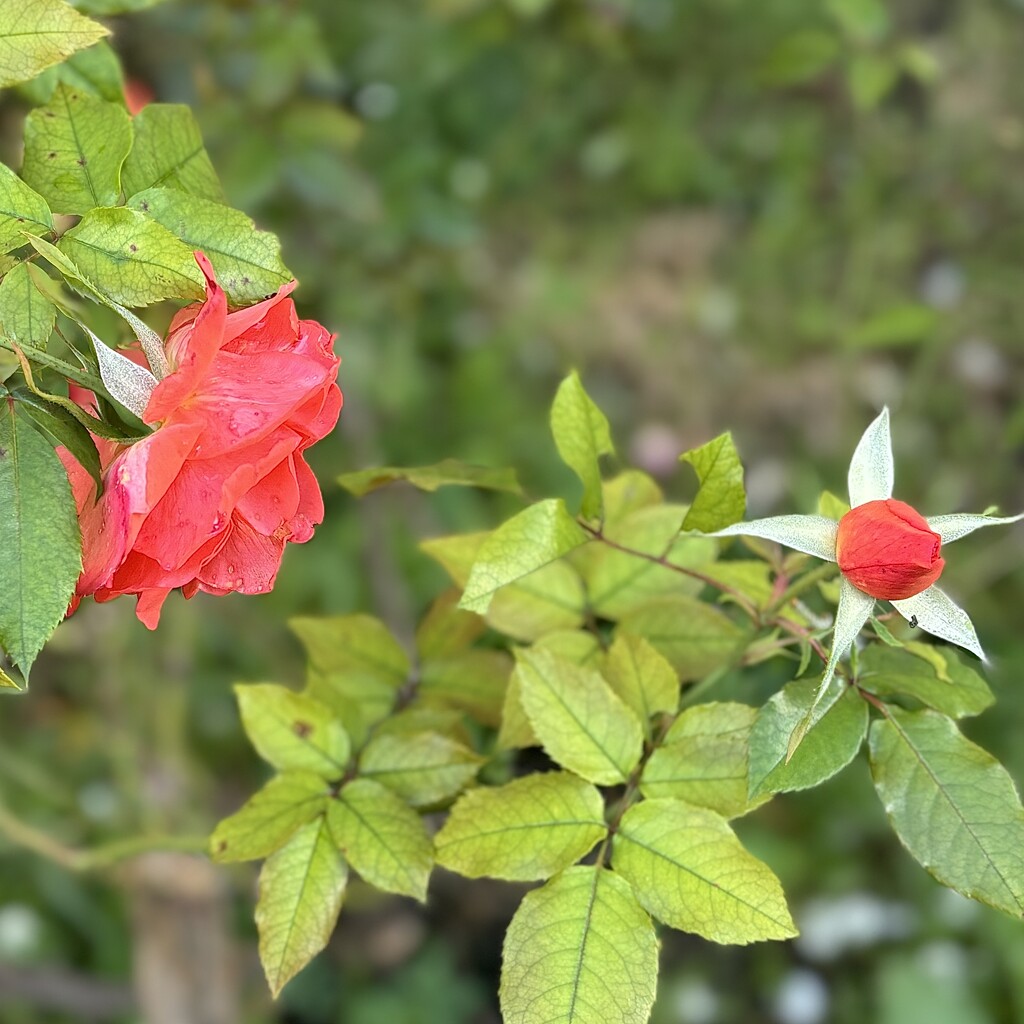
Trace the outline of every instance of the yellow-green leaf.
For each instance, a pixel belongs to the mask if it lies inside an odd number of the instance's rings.
[[[504,700],[497,744],[500,749],[523,748],[540,745],[522,705],[521,690],[518,669],[514,669],[510,676]],[[576,664],[600,668],[601,645],[592,633],[579,630],[558,630],[546,634],[536,641],[536,647],[545,649],[566,658]]]
[[[370,739],[359,757],[359,776],[382,783],[414,807],[426,807],[446,800],[456,795],[475,777],[485,759],[452,738],[433,732],[423,732],[416,734],[379,734]]]
[[[496,630],[514,639],[526,642],[538,640],[552,632],[574,629],[583,623],[586,609],[586,596],[583,583],[577,571],[565,561],[554,561],[502,588],[495,593],[485,616],[487,623]]]
[[[479,616],[458,608],[459,592],[450,588],[436,598],[421,621],[416,632],[416,647],[422,659],[443,658],[462,653],[467,648],[485,631],[485,625]]]
[[[109,43],[103,40],[79,51],[60,64],[50,67],[30,82],[22,85],[19,91],[31,100],[34,105],[42,106],[50,101],[58,85],[63,83],[74,89],[82,90],[101,99],[125,105],[124,93],[125,87],[123,71],[119,59]]]
[[[679,521],[685,513],[685,506],[660,504],[638,509],[606,525],[603,534],[609,543],[593,543],[575,553],[572,558],[585,580],[592,610],[602,618],[618,619],[642,605],[661,597],[698,594],[703,585],[701,581],[668,565],[692,569],[712,561],[717,555],[717,543],[711,538],[679,536]],[[615,545],[631,549],[625,552]]]
[[[712,810],[729,819],[742,815],[771,798],[767,795],[748,799],[748,749],[750,734],[757,713],[755,708],[740,703],[716,702],[694,706],[681,714],[667,734],[663,744],[655,750],[645,766],[640,785],[642,794],[650,798],[671,797]]]
[[[506,468],[495,468],[472,465],[453,459],[447,459],[434,465],[414,467],[379,467],[347,473],[338,477],[338,484],[354,495],[359,497],[392,483],[404,481],[421,490],[432,492],[443,486],[453,485],[503,491],[518,494],[522,493],[514,470]]]
[[[127,205],[164,227],[194,251],[203,251],[212,263],[218,282],[227,294],[229,303],[236,307],[248,306],[275,292],[293,276],[281,259],[279,241],[274,234],[256,229],[253,221],[242,212],[216,202],[172,188],[154,187],[132,196]]]
[[[67,214],[83,214],[96,207],[111,207],[118,202],[121,194],[120,175],[122,165],[132,146],[132,130],[129,116],[122,105],[99,99],[80,90],[60,83],[48,104],[31,112],[25,123],[25,154],[22,174],[27,184],[44,197],[52,211]]]
[[[660,486],[647,474],[637,469],[628,469],[602,483],[602,491],[606,526],[623,518],[638,509],[659,504],[664,500]]]
[[[560,499],[549,499],[530,506],[506,522],[487,538],[480,547],[465,587],[461,607],[483,614],[487,610],[496,591],[559,558],[588,540],[588,536],[569,514]]]
[[[162,226],[139,212],[122,207],[90,209],[76,226],[64,234],[58,246],[80,269],[90,283],[114,301],[130,307],[144,306],[163,299],[195,300],[204,297],[204,280],[190,248]]]
[[[761,940],[790,938],[797,934],[779,881],[769,868],[743,848],[724,818],[708,810],[670,799],[653,799],[635,805],[625,812],[613,841],[613,868],[631,883],[641,905],[664,923],[718,943],[743,944]]]
[[[635,713],[615,694],[598,671],[580,666],[542,647],[519,652],[517,656],[522,705],[537,736],[553,760],[591,782],[608,785],[624,782],[641,758],[644,731]]]
[[[647,1024],[657,990],[658,945],[652,923],[624,880],[600,866],[579,866],[568,869],[541,888],[527,894],[513,918],[505,937],[500,992],[501,1012],[505,1024]]]
[[[592,784],[566,772],[545,772],[524,776],[503,786],[474,789],[461,796],[435,840],[438,863],[469,878],[490,877],[514,881],[545,880],[579,860],[607,833],[602,796]]]
[[[9,167],[0,162],[0,253],[5,253],[26,244],[24,231],[30,230],[36,233],[53,231],[52,215],[45,199],[21,180]]]
[[[22,347],[45,348],[52,333],[56,317],[56,309],[53,303],[37,288],[30,274],[29,264],[22,263],[9,270],[0,283],[0,330],[4,339],[14,342]]]
[[[325,947],[335,926],[341,907],[348,875],[346,864],[336,849],[322,815],[297,831],[290,841],[267,860],[260,873],[259,894],[255,915],[259,939],[259,955],[272,995],[277,996],[285,984]]]
[[[311,821],[324,810],[328,794],[328,787],[320,776],[307,772],[293,772],[275,776],[238,811],[218,824],[211,837],[210,843],[211,857],[218,862],[233,862],[264,858],[282,846],[298,828]]]
[[[721,611],[693,597],[678,596],[671,598],[663,598],[641,606],[621,619],[618,631],[645,638],[666,657],[684,681],[698,679],[727,664],[748,635]]]
[[[323,704],[310,697],[274,684],[236,685],[235,691],[245,732],[260,756],[281,771],[313,772],[327,779],[340,778],[344,773],[350,754],[349,738],[342,725]]]
[[[421,550],[440,564],[458,587],[464,588],[482,544],[491,535],[486,530],[427,539],[419,543]]]
[[[292,619],[289,624],[306,649],[308,661],[306,692],[339,716],[353,744],[357,747],[362,744],[370,727],[385,717],[393,708],[398,691],[408,677],[410,666],[408,657],[384,624],[371,616],[357,615]]]
[[[562,459],[576,474],[583,485],[581,513],[585,519],[601,519],[603,512],[602,482],[599,462],[600,456],[614,454],[607,419],[585,391],[577,372],[573,371],[559,386],[551,408],[550,423],[556,446]]]
[[[31,79],[46,68],[58,63],[76,51],[84,48],[109,34],[109,29],[81,15],[62,0],[0,0],[0,88]]]
[[[433,859],[432,846],[419,815],[393,791],[371,779],[357,779],[345,785],[328,807],[327,817],[334,840],[346,859],[365,881],[382,890],[411,896],[424,902]]]
[[[692,449],[680,456],[681,460],[689,463],[694,468],[700,483],[698,491],[682,523],[682,529],[712,532],[742,520],[746,502],[743,478],[743,467],[731,435],[727,432],[700,447]]]
[[[619,633],[608,652],[605,676],[612,689],[637,715],[649,737],[651,716],[660,713],[675,713],[679,702],[679,680],[670,663],[643,638],[626,633]]]
[[[410,669],[409,658],[382,621],[367,615],[352,615],[317,618],[297,617],[289,620],[290,627],[306,649],[310,670],[324,676],[336,673],[365,673],[381,679],[396,689],[405,683]]]
[[[125,194],[129,198],[151,187],[164,187],[216,202],[222,201],[223,194],[216,172],[204,147],[200,131],[190,108],[185,105],[150,103],[133,118],[135,143],[123,166],[122,181]]]
[[[461,708],[483,724],[497,726],[501,718],[501,711],[512,666],[511,659],[504,651],[474,649],[446,657],[426,659],[420,666],[419,698],[426,703]]]

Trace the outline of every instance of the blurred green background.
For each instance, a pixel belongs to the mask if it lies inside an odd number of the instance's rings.
[[[327,497],[327,519],[310,544],[289,550],[274,594],[264,598],[169,600],[159,632],[147,634],[126,602],[81,608],[38,662],[30,696],[5,699],[0,724],[0,792],[19,817],[73,847],[146,831],[202,835],[260,784],[264,771],[241,735],[229,684],[237,680],[299,682],[302,659],[284,621],[295,613],[372,611],[405,636],[444,578],[415,548],[420,537],[494,525],[511,507],[493,496],[387,490],[357,503],[331,483],[339,472],[380,463],[422,464],[448,456],[519,468],[532,494],[574,493],[546,432],[547,408],[560,375],[574,365],[612,421],[622,462],[647,468],[678,498],[693,492],[677,453],[731,428],[747,465],[750,512],[812,511],[823,487],[841,491],[852,445],[883,402],[893,410],[898,495],[926,512],[1024,507],[1024,64],[1024,2],[1020,0],[175,0],[110,23],[128,73],[161,100],[192,104],[231,202],[280,235],[301,312],[337,330],[346,403],[338,431],[311,453]],[[494,1024],[501,935],[522,890],[436,874],[426,909],[352,890],[332,946],[271,1006],[254,957],[254,871],[148,859],[103,877],[68,872],[38,856],[0,846],[0,1017],[5,1023],[106,1021],[187,1024]],[[743,839],[781,874],[804,936],[796,943],[729,950],[665,931],[656,1024],[1010,1024],[1024,1019],[1024,929],[935,885],[897,845],[860,761],[816,792],[780,798],[739,825]],[[969,609],[987,649],[999,708],[966,728],[1024,780],[1020,528],[964,541],[950,561],[945,584]],[[5,96],[0,113],[8,133],[25,113],[18,96]],[[782,681],[782,674],[752,680],[752,701]]]

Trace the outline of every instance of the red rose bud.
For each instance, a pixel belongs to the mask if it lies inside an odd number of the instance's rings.
[[[891,600],[906,599],[924,591],[938,579],[944,567],[944,561],[940,554],[941,539],[916,510],[901,501],[886,499],[867,502],[852,509],[839,522],[836,551],[838,565],[844,576],[861,591],[875,598]]]

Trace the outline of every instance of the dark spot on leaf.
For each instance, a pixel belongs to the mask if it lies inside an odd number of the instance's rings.
[[[55,152],[50,152],[48,155],[49,160],[57,157],[57,153]]]
[[[293,724],[293,730],[297,736],[304,739],[308,737],[313,731],[313,727],[310,723],[300,720],[296,720]]]
[[[134,253],[137,252],[137,246],[133,243],[129,245],[129,250]]]
[[[44,115],[48,118],[54,118],[55,114],[51,111],[44,111]]]
[[[148,212],[150,208],[148,201],[144,201],[140,204],[143,212]]]
[[[6,457],[7,453],[7,449],[5,448],[0,448],[0,458],[2,458]]]
[[[86,166],[88,160],[84,157],[80,157],[76,162],[80,166]]]
[[[218,844],[217,849],[217,853],[222,853],[226,851],[228,847],[228,842],[222,839]]]
[[[250,279],[247,275],[241,279],[244,286],[245,284],[246,286],[250,284]]]

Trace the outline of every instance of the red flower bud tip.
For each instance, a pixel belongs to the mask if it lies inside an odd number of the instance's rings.
[[[890,600],[906,599],[924,591],[938,579],[944,567],[944,561],[940,555],[941,537],[931,529],[925,519],[909,505],[897,500],[887,499],[870,501],[853,508],[839,522],[836,547],[837,562],[842,573],[855,587],[872,597]]]

